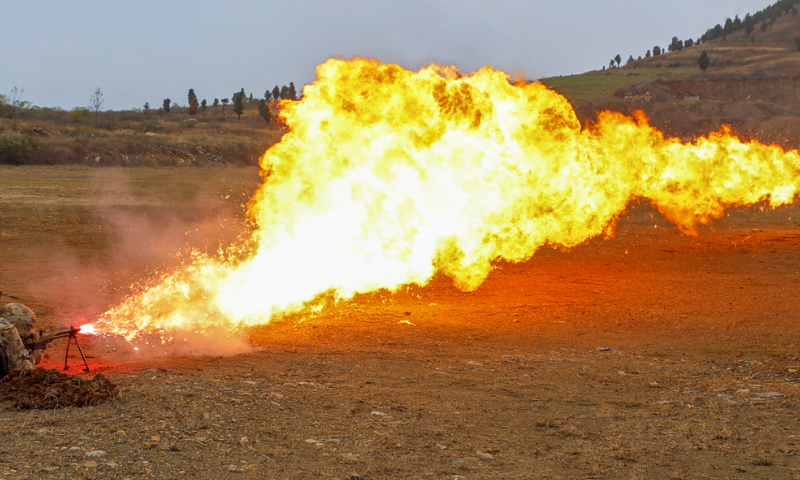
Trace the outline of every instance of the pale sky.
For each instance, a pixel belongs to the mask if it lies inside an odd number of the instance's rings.
[[[488,64],[511,73],[522,72],[529,78],[579,73],[602,68],[616,55],[637,57],[655,45],[666,47],[673,36],[696,39],[709,28],[737,14],[741,17],[770,5],[775,0],[583,0],[533,1],[413,0],[400,1],[250,0],[68,0],[0,0],[0,94],[8,94],[14,86],[25,90],[21,98],[36,105],[68,109],[87,105],[96,86],[103,90],[106,110],[141,108],[146,101],[157,108],[165,97],[185,106],[189,88],[194,88],[200,100],[229,97],[241,88],[259,98],[267,88],[292,82],[299,88],[315,79],[315,67],[330,57],[366,56],[415,70],[430,62],[455,65],[466,73]]]

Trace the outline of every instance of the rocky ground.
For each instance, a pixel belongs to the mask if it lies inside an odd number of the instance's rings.
[[[737,210],[692,238],[681,234],[645,205],[635,205],[619,225],[615,239],[597,239],[569,251],[545,249],[523,265],[500,265],[475,293],[459,292],[444,278],[392,294],[383,291],[245,332],[254,350],[235,356],[182,357],[162,352],[110,355],[107,339],[82,337],[93,375],[101,372],[118,387],[119,398],[95,407],[18,411],[10,400],[0,404],[0,432],[7,440],[0,448],[0,474],[7,478],[251,478],[286,479],[713,478],[800,478],[800,322],[800,232],[798,208]],[[0,190],[0,280],[6,301],[21,301],[36,307],[44,326],[55,329],[112,303],[143,270],[167,254],[123,257],[115,244],[123,233],[106,210],[93,208],[92,177],[81,170],[3,169]],[[160,169],[155,183],[152,169],[123,170],[131,189],[124,211],[157,225],[164,214],[191,224],[194,198],[235,182],[246,193],[258,181],[251,170],[229,170],[187,180],[184,169]],[[44,366],[58,369],[63,359],[63,344],[52,343]],[[87,304],[73,284],[91,276],[89,295],[103,300]],[[226,206],[230,197],[206,212],[225,212],[232,225],[241,214]],[[200,244],[223,233],[206,229],[206,236],[187,239]],[[81,374],[80,357],[70,359],[70,373]],[[169,194],[153,195],[158,185],[172,185]]]

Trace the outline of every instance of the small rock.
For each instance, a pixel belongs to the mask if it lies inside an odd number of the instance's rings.
[[[246,436],[244,436],[240,438],[239,443],[242,444],[248,443],[248,437]]]
[[[73,451],[77,451],[81,450],[81,447],[75,446],[72,447],[71,446],[69,450]]]
[[[54,472],[60,468],[56,466],[52,466],[50,467],[44,467],[43,470],[50,473]]]
[[[113,469],[114,468],[118,467],[118,464],[114,462],[108,462],[104,465],[106,465]]]
[[[88,461],[84,463],[84,467],[90,468],[94,468],[98,466],[98,463],[94,461]]]
[[[340,443],[341,441],[340,439],[332,438],[334,439],[329,439],[325,440],[325,443],[336,444]]]
[[[251,385],[257,385],[257,382],[247,380],[246,379],[243,383]]]
[[[150,374],[163,373],[167,373],[167,370],[162,368],[159,368],[155,369],[151,369],[145,370],[140,373],[144,374]]]
[[[386,413],[378,411],[371,411],[371,414],[381,416],[386,416]]]
[[[101,450],[97,450],[95,451],[91,451],[84,454],[88,457],[92,457],[94,458],[101,457],[107,454],[107,452]]]
[[[787,368],[787,372],[790,373],[797,373],[798,371],[797,369],[789,368]]]
[[[233,472],[238,472],[236,473],[243,472],[246,470],[243,468],[235,465],[231,465],[228,467],[228,471]]]
[[[596,347],[595,351],[606,352],[613,352],[614,350],[612,348],[608,347]]]
[[[492,454],[484,452],[476,452],[476,456],[482,459],[489,460],[494,458],[494,456]]]
[[[78,439],[81,440],[86,441],[90,440],[90,437],[84,436],[79,436]]]
[[[355,454],[342,454],[342,457],[346,460],[352,462],[358,461],[358,456]]]
[[[767,398],[775,398],[784,397],[785,395],[780,393],[774,392],[771,392],[767,393],[758,393],[757,395],[758,397]]]
[[[361,476],[357,474],[352,474],[349,478],[348,480],[363,480]]]
[[[454,460],[452,463],[452,465],[457,466],[461,466],[467,463],[463,460]]]
[[[311,444],[315,444],[320,442],[318,440],[309,438],[305,440],[305,443]]]
[[[478,362],[474,361],[470,361],[468,364],[468,365],[473,366],[483,366],[483,363]]]

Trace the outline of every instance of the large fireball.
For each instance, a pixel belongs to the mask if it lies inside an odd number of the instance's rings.
[[[666,138],[641,115],[633,118],[610,112],[601,113],[596,124],[582,128],[568,100],[540,84],[511,84],[507,75],[488,66],[466,77],[453,68],[431,66],[415,72],[373,60],[358,59],[330,60],[317,68],[318,80],[304,89],[302,101],[282,103],[281,117],[291,130],[259,159],[265,180],[249,204],[249,214],[258,227],[251,240],[215,257],[197,257],[191,264],[167,274],[104,315],[100,328],[132,338],[141,332],[227,328],[267,323],[274,314],[295,309],[324,292],[343,298],[382,288],[394,289],[409,282],[424,284],[439,270],[465,291],[477,288],[489,273],[493,261],[523,262],[546,244],[572,247],[600,234],[611,234],[615,222],[633,198],[648,198],[663,215],[689,234],[696,225],[720,217],[725,207],[768,200],[773,207],[794,201],[800,179],[800,155],[754,142],[744,143],[725,129],[690,144]]]

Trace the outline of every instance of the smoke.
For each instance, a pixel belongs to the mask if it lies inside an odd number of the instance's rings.
[[[102,312],[128,295],[137,283],[161,271],[172,269],[184,262],[190,251],[212,253],[236,240],[246,229],[243,203],[259,180],[253,172],[251,185],[226,186],[226,182],[192,182],[197,185],[180,192],[174,192],[175,172],[157,169],[133,176],[128,170],[109,168],[93,170],[88,184],[89,196],[77,196],[76,204],[70,204],[70,198],[55,207],[52,216],[69,216],[59,219],[59,224],[77,228],[81,233],[55,231],[46,243],[26,247],[23,285],[28,297],[37,299],[31,304],[40,316],[40,328],[51,329],[94,322]],[[219,355],[241,352],[248,349],[246,340],[226,334],[213,342],[188,334],[183,342],[174,344],[158,354]],[[236,172],[213,168],[192,176],[237,176]],[[160,175],[170,180],[161,189],[144,183]],[[140,347],[138,357],[153,350],[151,345],[148,349]],[[124,345],[117,345],[108,351],[125,351]]]

